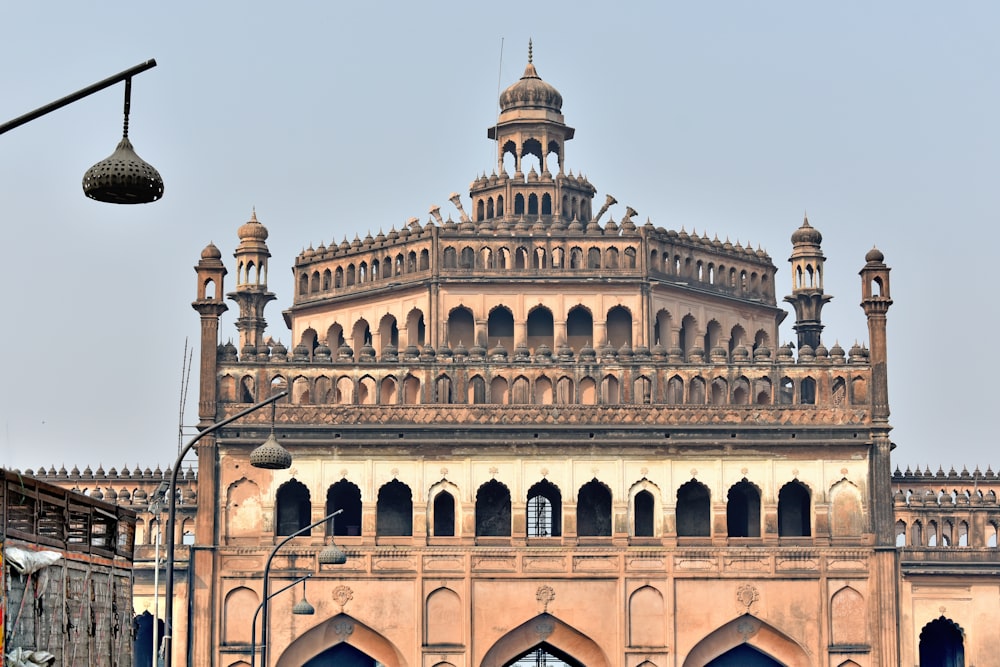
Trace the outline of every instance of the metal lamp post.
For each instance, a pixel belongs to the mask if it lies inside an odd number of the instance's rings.
[[[292,539],[314,528],[331,520],[337,515],[344,511],[340,509],[311,524],[303,527],[286,537],[273,548],[268,557],[263,572],[263,597],[261,617],[261,667],[267,667],[268,643],[268,600],[272,597],[268,594],[269,582],[269,574],[272,561],[278,550]],[[332,544],[322,550],[318,555],[319,564],[344,564],[347,559],[345,553],[334,544]],[[251,656],[251,667],[254,667],[255,650]]]
[[[101,202],[120,204],[148,203],[160,199],[164,192],[163,181],[157,170],[143,160],[136,154],[128,137],[128,119],[130,107],[132,77],[157,65],[156,61],[151,59],[0,125],[1,134],[122,81],[126,84],[125,91],[123,136],[113,154],[88,169],[83,178],[83,188],[86,196]]]
[[[255,667],[256,647],[256,623],[259,615],[264,606],[270,599],[302,582],[305,588],[304,582],[314,575],[310,573],[293,581],[267,596],[257,607],[253,616],[251,632],[251,667]],[[301,603],[297,603],[293,608],[292,615],[310,615],[316,612],[310,604],[308,608],[300,607]],[[303,600],[306,598],[303,593]]]
[[[287,390],[278,393],[241,411],[237,414],[208,426],[188,442],[179,453],[171,471],[170,484],[168,488],[168,516],[166,532],[166,572],[165,593],[166,603],[164,619],[163,653],[165,666],[172,667],[172,645],[174,590],[174,563],[175,541],[174,536],[175,528],[177,476],[184,457],[199,440],[234,421],[282,398],[288,394]]]

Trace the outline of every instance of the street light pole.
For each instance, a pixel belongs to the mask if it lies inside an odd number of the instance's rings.
[[[172,667],[173,612],[174,598],[174,574],[175,528],[177,476],[184,457],[199,440],[230,423],[286,396],[289,392],[285,390],[249,407],[230,417],[212,424],[203,430],[188,442],[179,453],[172,468],[168,490],[168,517],[166,531],[166,543],[165,602],[163,647],[164,663],[166,667]]]
[[[156,61],[151,59],[57,100],[0,125],[0,134],[4,133],[124,80],[125,87],[123,136],[113,153],[86,171],[83,180],[83,189],[86,196],[101,202],[120,204],[132,204],[149,203],[161,198],[164,190],[163,181],[157,170],[138,156],[128,137],[132,77],[157,65]]]
[[[253,616],[251,634],[251,658],[250,667],[255,667],[256,647],[256,622],[264,606],[270,599],[300,583],[314,576],[310,573],[291,582],[263,599],[256,609]]]
[[[338,509],[325,517],[307,526],[303,527],[286,537],[273,548],[268,557],[263,572],[263,597],[261,617],[261,667],[267,667],[268,643],[268,602],[269,572],[273,558],[279,549],[292,539],[316,527],[329,521],[338,514],[342,513],[344,509]],[[341,557],[337,562],[342,563],[346,561],[341,552]],[[326,560],[321,557],[321,564]],[[250,666],[253,667],[253,661]]]

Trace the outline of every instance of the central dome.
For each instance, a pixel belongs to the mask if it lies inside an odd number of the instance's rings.
[[[548,109],[560,113],[563,100],[561,94],[551,85],[543,81],[539,76],[532,62],[532,56],[529,48],[529,60],[523,75],[520,80],[507,88],[500,96],[500,104],[502,112],[514,109]]]

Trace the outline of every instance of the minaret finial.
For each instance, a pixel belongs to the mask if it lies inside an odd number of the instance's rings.
[[[529,38],[528,59],[530,65],[533,61],[533,45],[532,40],[533,39]]]

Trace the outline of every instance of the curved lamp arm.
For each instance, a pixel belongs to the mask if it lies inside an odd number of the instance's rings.
[[[282,398],[289,394],[286,389],[228,418],[210,425],[190,440],[179,453],[171,471],[169,491],[166,550],[166,575],[165,589],[166,607],[164,615],[164,627],[163,646],[164,664],[168,667],[172,666],[172,636],[174,589],[174,557],[175,545],[174,532],[175,528],[177,476],[184,457],[199,440],[234,421]]]

